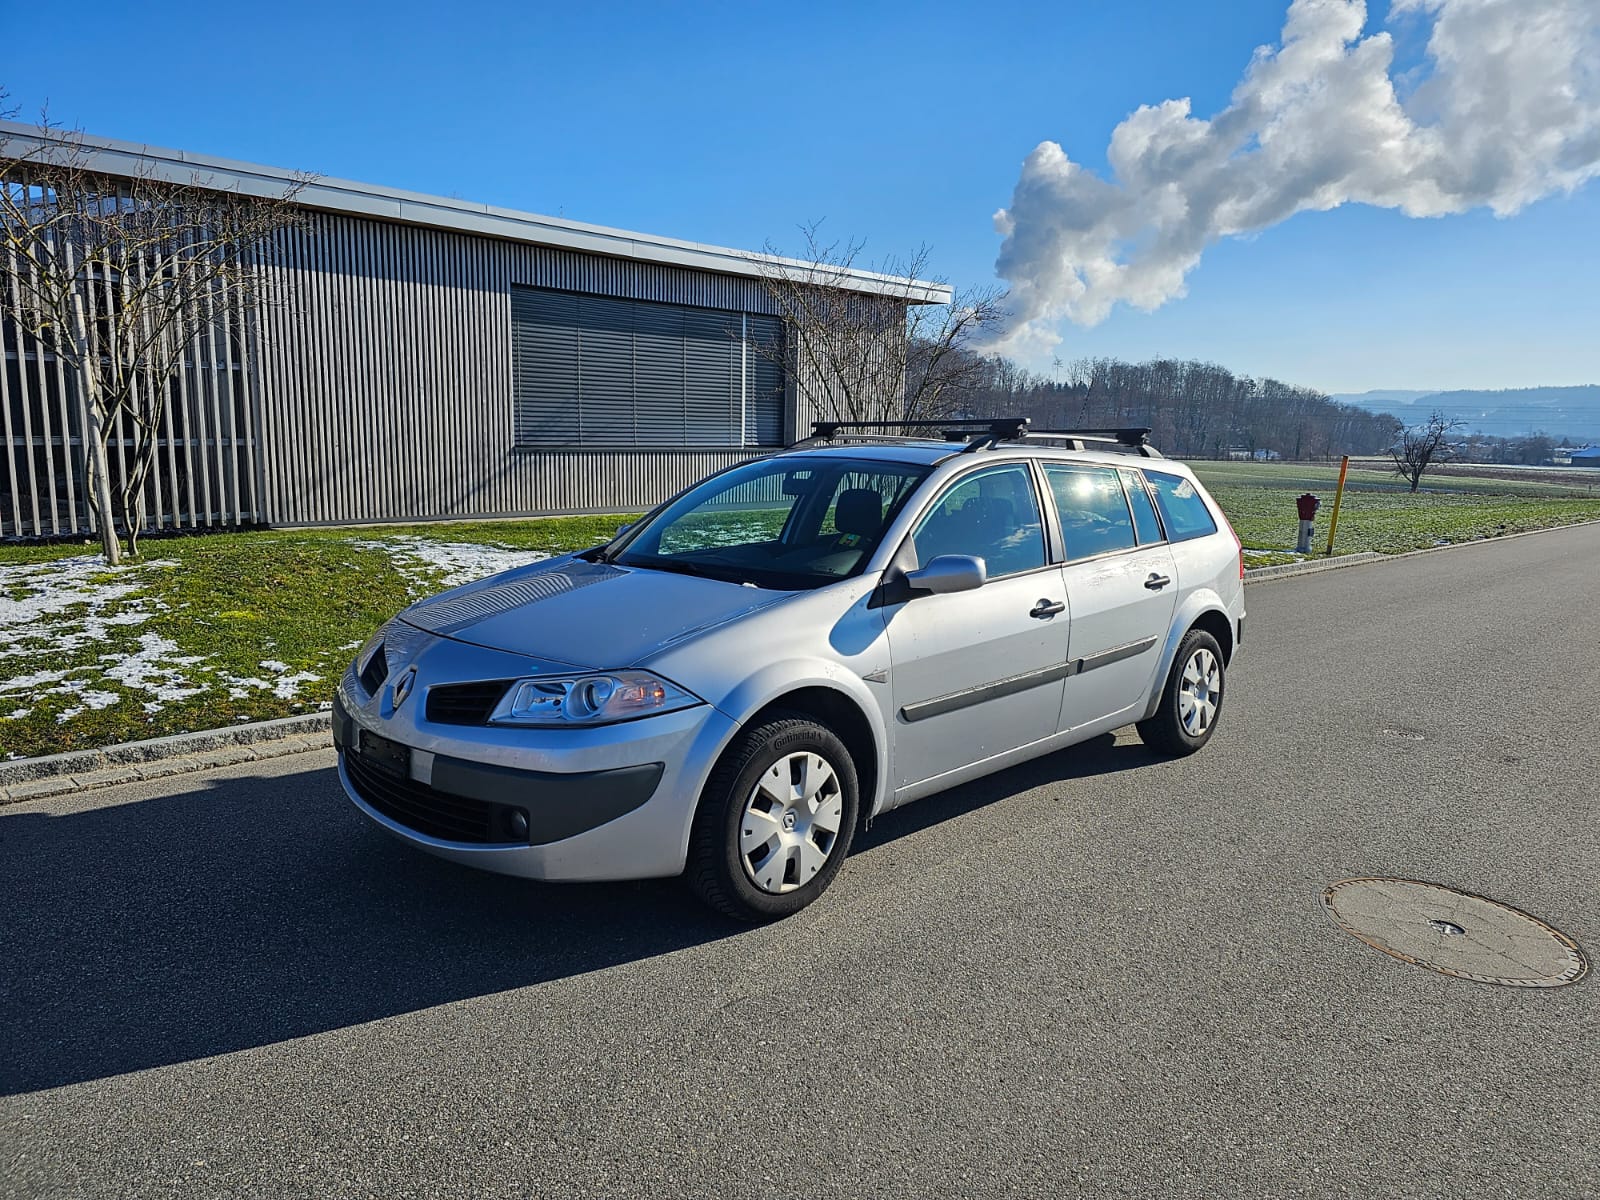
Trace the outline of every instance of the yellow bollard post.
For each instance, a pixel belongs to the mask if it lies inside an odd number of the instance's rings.
[[[1348,455],[1343,455],[1342,463],[1330,523],[1330,527],[1326,552],[1326,556],[1331,557],[1333,552],[1334,538],[1336,532],[1343,492],[1350,459]]]

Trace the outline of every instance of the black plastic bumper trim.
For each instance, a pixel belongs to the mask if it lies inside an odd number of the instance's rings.
[[[488,803],[521,808],[528,814],[530,846],[548,844],[594,829],[644,805],[654,793],[664,773],[664,763],[653,763],[599,771],[576,773],[548,773],[474,762],[436,754],[432,768],[432,787],[439,792],[467,797]]]

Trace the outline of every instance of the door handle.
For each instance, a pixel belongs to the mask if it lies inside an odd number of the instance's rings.
[[[1171,583],[1170,577],[1153,573],[1145,581],[1144,586],[1149,590],[1157,591]]]
[[[1041,598],[1030,612],[1031,617],[1043,619],[1051,617],[1066,610],[1066,604],[1061,601],[1052,601],[1047,598]]]

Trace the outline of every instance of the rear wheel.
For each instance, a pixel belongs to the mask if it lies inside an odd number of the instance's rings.
[[[1210,739],[1219,715],[1224,693],[1224,667],[1221,649],[1213,634],[1200,629],[1191,629],[1181,642],[1155,714],[1137,725],[1142,740],[1154,749],[1173,755],[1188,755],[1198,750]]]
[[[852,840],[859,809],[858,786],[853,761],[840,739],[829,728],[799,715],[776,715],[745,730],[712,774],[695,819],[689,848],[688,879],[700,898],[727,915],[746,921],[772,920],[800,910],[822,893],[838,872]]]

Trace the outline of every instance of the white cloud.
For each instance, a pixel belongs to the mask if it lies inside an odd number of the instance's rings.
[[[996,272],[1010,282],[1015,319],[1001,350],[1037,359],[1059,340],[1052,327],[1061,319],[1094,326],[1120,302],[1148,312],[1185,293],[1185,279],[1208,245],[1223,237],[1259,232],[1296,214],[1357,202],[1431,218],[1485,206],[1503,217],[1550,193],[1572,190],[1600,173],[1600,4],[1593,0],[1393,0],[1391,18],[1428,23],[1427,57],[1416,86],[1405,95],[1393,74],[1394,41],[1386,30],[1363,35],[1367,14],[1363,0],[1293,0],[1277,47],[1259,47],[1226,108],[1211,119],[1195,118],[1187,98],[1141,107],[1114,129],[1107,154],[1109,180],[1086,169],[1054,142],[1042,142],[1026,159],[1010,206],[994,216],[1003,240]]]

